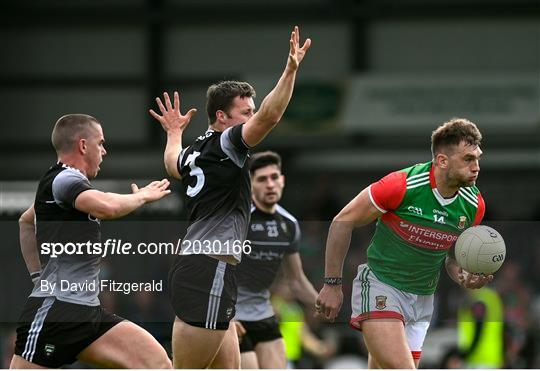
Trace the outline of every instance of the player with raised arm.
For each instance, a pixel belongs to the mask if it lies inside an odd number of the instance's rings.
[[[300,229],[297,219],[279,204],[285,184],[285,178],[281,171],[281,157],[275,152],[268,151],[254,154],[249,160],[253,205],[251,209],[251,218],[247,237],[251,244],[251,252],[245,254],[237,268],[238,292],[235,321],[240,337],[241,367],[249,369],[261,368],[265,369],[276,368],[286,368],[285,345],[270,300],[269,290],[281,266],[292,293],[303,302],[311,307],[315,304],[317,293],[303,272],[302,264],[298,248],[300,237]]]
[[[235,326],[229,326],[230,320],[234,317],[237,292],[235,270],[245,246],[250,213],[250,183],[247,163],[248,151],[259,143],[279,122],[292,96],[297,70],[311,43],[308,38],[300,48],[299,28],[295,27],[290,38],[290,49],[285,69],[275,87],[262,102],[259,110],[255,114],[254,90],[247,82],[227,81],[210,86],[207,93],[207,111],[210,128],[190,146],[183,148],[182,135],[196,109],[191,109],[184,115],[180,113],[179,93],[174,92],[174,105],[164,92],[164,105],[160,98],[156,99],[161,115],[150,109],[152,116],[158,120],[167,134],[167,142],[164,154],[164,162],[168,174],[182,181],[183,190],[186,195],[186,205],[189,215],[189,225],[182,243],[182,251],[173,264],[170,274],[170,297],[176,316],[173,328],[172,342],[174,366],[180,368],[238,368],[241,363]],[[216,356],[221,348],[220,357]]]
[[[51,256],[42,271],[38,247],[45,243],[99,243],[101,238],[100,219],[115,219],[130,213],[146,203],[158,200],[170,193],[168,180],[156,181],[143,188],[131,184],[133,194],[121,194],[101,192],[94,188],[89,180],[96,177],[105,152],[103,129],[96,118],[82,114],[69,114],[60,118],[53,129],[52,142],[58,156],[58,162],[49,169],[39,182],[34,204],[19,219],[21,251],[31,278],[35,285],[25,305],[18,325],[15,351],[10,368],[57,368],[78,360],[108,368],[171,368],[171,363],[163,347],[144,329],[102,308],[98,298],[100,286],[99,277],[101,255],[94,255],[85,250],[82,254],[61,254],[56,257]],[[63,288],[65,282],[69,283],[69,289]],[[81,289],[73,290],[73,285]]]
[[[475,183],[479,173],[481,135],[476,125],[465,119],[452,119],[432,132],[432,161],[416,165],[391,173],[363,190],[335,217],[331,225],[327,241],[325,264],[325,283],[317,300],[316,309],[320,315],[332,320],[338,315],[343,299],[341,281],[344,259],[348,250],[353,229],[377,221],[375,234],[368,248],[367,264],[358,266],[358,274],[353,282],[351,326],[362,331],[369,354],[369,368],[418,368],[422,347],[433,311],[433,295],[437,286],[441,267],[444,263],[449,276],[464,288],[479,288],[492,280],[493,276],[473,275],[463,270],[458,266],[452,253],[454,244],[461,232],[468,227],[480,223],[485,213],[485,203]]]

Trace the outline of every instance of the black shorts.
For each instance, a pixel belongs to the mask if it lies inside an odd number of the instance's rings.
[[[271,341],[282,337],[279,327],[279,323],[274,315],[273,316],[259,321],[240,321],[246,331],[245,335],[240,338],[240,352],[245,352],[254,351],[256,345],[260,342]]]
[[[176,316],[185,322],[193,326],[211,329],[224,330],[228,329],[230,320],[234,317],[237,294],[236,275],[236,266],[204,255],[182,255],[177,257],[169,275],[169,296]]]
[[[61,301],[53,297],[40,298],[36,297],[29,297],[24,307],[18,323],[15,350],[15,354],[30,362],[50,368],[57,368],[63,365],[73,363],[76,359],[78,354],[115,325],[123,321],[124,319],[108,312],[100,306],[88,306],[69,303]]]

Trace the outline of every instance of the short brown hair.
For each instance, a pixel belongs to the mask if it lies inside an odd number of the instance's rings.
[[[54,127],[51,137],[52,143],[57,153],[66,153],[72,150],[76,141],[81,138],[86,138],[89,134],[91,128],[96,125],[100,125],[99,121],[94,117],[84,114],[68,114],[59,118]]]
[[[454,118],[440,126],[432,132],[431,141],[431,149],[433,157],[449,146],[458,146],[463,141],[471,145],[480,145],[482,139],[482,135],[476,125],[472,122],[463,118]]]
[[[249,166],[250,174],[251,176],[259,169],[271,165],[276,165],[281,171],[281,159],[280,155],[275,152],[271,151],[266,151],[264,152],[260,152],[256,153],[250,157]]]
[[[230,108],[235,97],[245,98],[246,97],[251,98],[256,96],[256,93],[253,87],[247,82],[231,81],[222,81],[209,87],[207,91],[207,99],[206,108],[210,126],[216,121],[216,111],[221,110],[227,113]]]

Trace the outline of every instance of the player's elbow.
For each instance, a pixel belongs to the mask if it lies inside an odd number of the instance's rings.
[[[335,223],[340,223],[348,221],[350,221],[350,217],[347,212],[346,210],[343,210],[337,214],[333,219],[332,222]]]
[[[353,216],[345,210],[343,210],[333,218],[331,226],[332,229],[336,229],[342,233],[346,233],[353,230],[357,225],[356,221]]]
[[[28,224],[28,221],[24,218],[24,214],[22,215],[21,215],[18,221],[19,227],[22,228]]]
[[[283,112],[276,110],[272,110],[272,111],[268,113],[268,116],[266,120],[266,124],[271,127],[273,128],[274,127],[279,123],[283,115]]]
[[[293,278],[295,279],[289,279],[289,285],[290,289],[294,296],[298,297],[302,292],[302,283],[299,279]]]
[[[164,159],[164,164],[166,172],[168,176],[173,177],[179,179],[180,175],[177,168],[177,163],[178,155],[176,155],[168,153],[169,154],[165,154]]]
[[[271,128],[277,125],[281,119],[283,115],[283,110],[271,107],[263,107],[257,114],[259,123],[260,122],[267,127]]]
[[[20,229],[28,226],[33,226],[34,222],[33,217],[30,216],[28,212],[29,211],[27,211],[22,214],[21,215],[18,221]]]
[[[118,217],[120,208],[112,202],[102,202],[96,205],[95,209],[90,212],[91,215],[99,219],[103,220],[114,219]]]
[[[166,162],[165,163],[165,169],[168,176],[179,179],[180,177],[175,165],[172,165]]]

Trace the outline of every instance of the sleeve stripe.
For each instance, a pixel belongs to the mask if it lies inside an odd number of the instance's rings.
[[[179,174],[181,174],[181,170],[182,166],[183,158],[186,152],[189,147],[189,146],[180,150],[180,152],[177,161],[177,169]]]
[[[245,147],[245,148],[249,149],[253,149],[254,147],[251,146],[246,143],[242,135],[241,138],[240,137],[242,143]]]
[[[460,190],[457,192],[467,201],[475,207],[478,208],[478,202],[474,201],[469,195],[464,192],[463,192]]]
[[[383,213],[387,213],[387,210],[386,210],[382,208],[378,205],[377,204],[374,199],[371,192],[371,184],[368,188],[368,191],[369,197],[372,203],[379,211]]]
[[[282,216],[286,217],[292,221],[296,223],[297,223],[297,219],[279,204],[276,204],[276,209]]]

